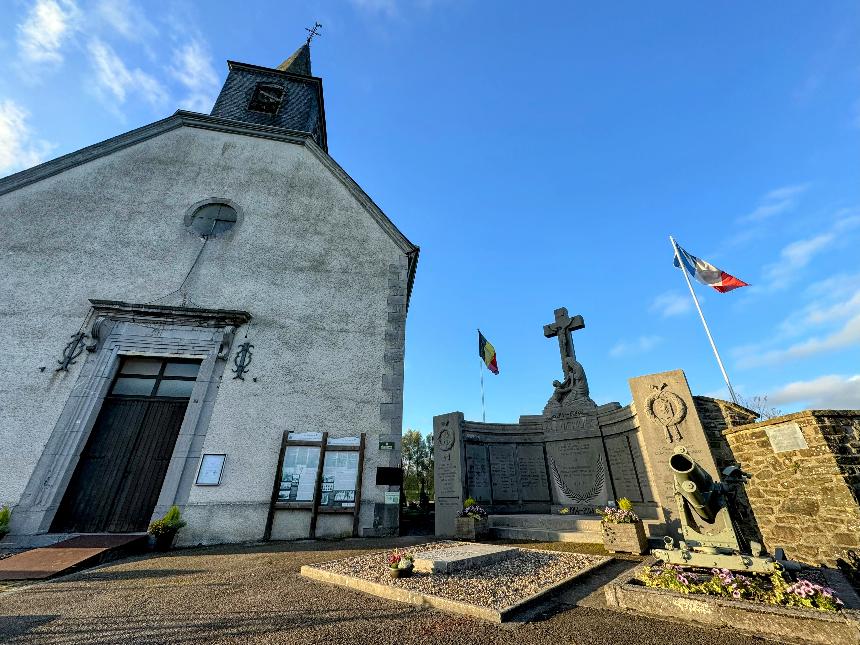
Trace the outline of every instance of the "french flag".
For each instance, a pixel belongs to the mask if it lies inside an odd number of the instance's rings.
[[[701,283],[712,287],[721,294],[749,284],[719,269],[707,262],[694,256],[675,243],[678,252],[675,257],[674,265],[680,268],[679,259],[688,273]]]

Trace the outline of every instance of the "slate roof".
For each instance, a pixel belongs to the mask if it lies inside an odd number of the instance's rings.
[[[306,76],[312,76],[311,69],[310,48],[308,44],[304,44],[286,60],[277,67],[278,70]]]

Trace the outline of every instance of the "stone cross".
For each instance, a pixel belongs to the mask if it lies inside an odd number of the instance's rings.
[[[582,315],[577,315],[572,318],[568,316],[567,308],[563,307],[554,311],[555,322],[544,326],[543,331],[546,338],[558,337],[558,339],[563,371],[566,377],[571,368],[566,358],[575,359],[575,353],[571,333],[585,327],[584,321]]]

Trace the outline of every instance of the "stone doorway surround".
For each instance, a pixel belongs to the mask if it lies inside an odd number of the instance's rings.
[[[48,531],[118,369],[121,356],[131,355],[198,359],[202,361],[153,516],[160,516],[173,504],[183,506],[194,477],[220,382],[225,369],[236,330],[251,320],[251,314],[245,311],[141,304],[91,299],[90,328],[85,361],[13,515],[12,535],[35,535]]]

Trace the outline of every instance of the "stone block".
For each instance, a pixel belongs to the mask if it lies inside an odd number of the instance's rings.
[[[425,552],[414,553],[414,567],[416,571],[430,573],[449,573],[460,570],[475,568],[503,560],[518,552],[517,548],[504,546],[472,543],[466,543],[450,548]]]

